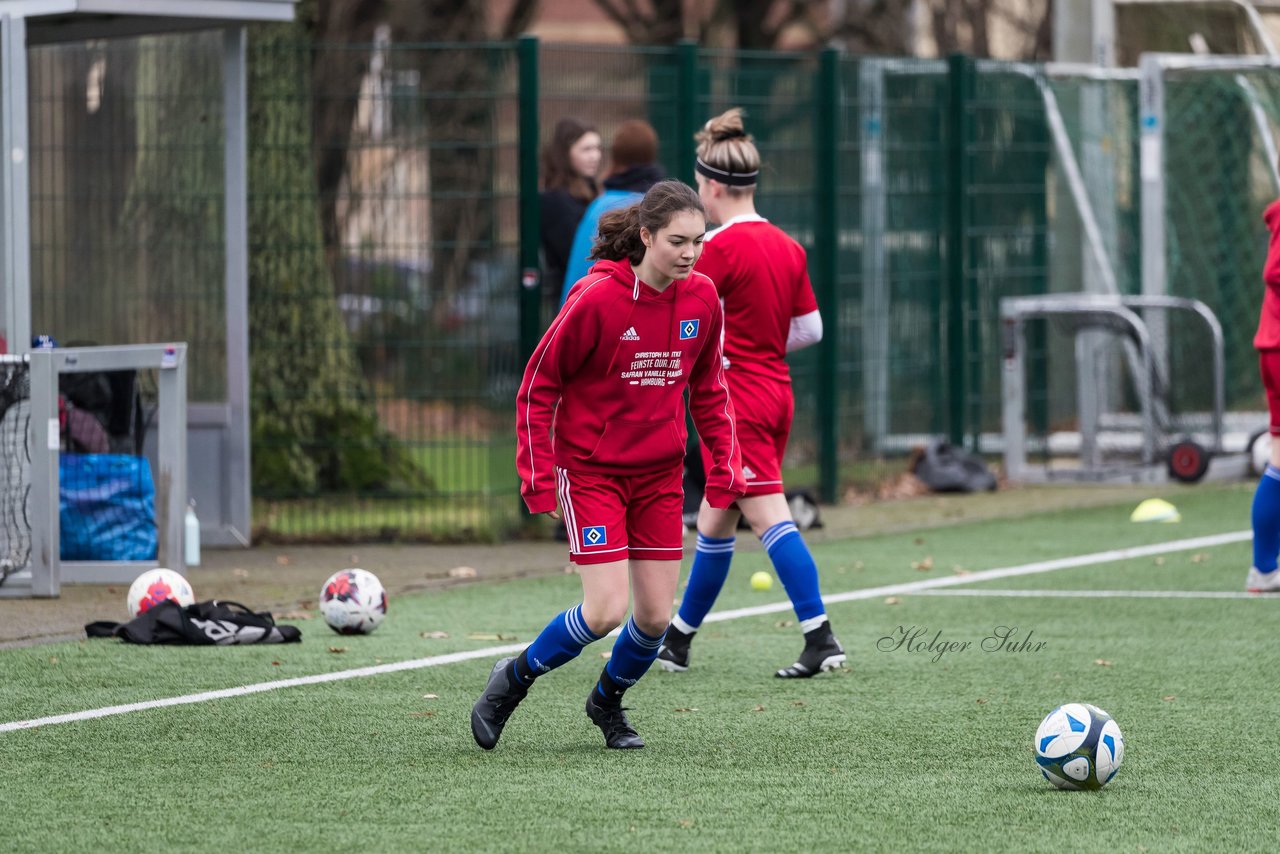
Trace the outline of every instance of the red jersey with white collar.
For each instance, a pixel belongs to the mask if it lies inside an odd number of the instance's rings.
[[[760,216],[750,215],[734,218],[706,234],[702,254],[695,269],[711,278],[723,304],[725,329],[723,347],[730,375],[742,371],[782,382],[790,382],[789,369],[785,360],[787,341],[792,319],[818,310],[807,270],[805,250],[787,234]]]
[[[1280,200],[1272,202],[1265,210],[1263,218],[1270,232],[1269,247],[1263,270],[1263,278],[1265,287],[1258,329],[1254,339],[1254,347],[1260,350],[1280,349]]]
[[[574,285],[566,302],[529,360],[517,398],[517,462],[524,500],[533,514],[556,509],[556,466],[572,471],[612,475],[629,475],[657,472],[682,465],[686,444],[684,390],[690,389],[690,410],[702,441],[708,445],[714,463],[707,477],[706,497],[713,507],[725,509],[745,491],[732,407],[722,365],[722,310],[713,285],[705,276],[695,272],[685,281],[676,280],[661,292],[640,281],[628,261],[597,261],[589,274]]]

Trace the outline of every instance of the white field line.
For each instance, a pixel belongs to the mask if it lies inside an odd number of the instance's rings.
[[[86,720],[148,710],[243,696],[279,689],[320,684],[442,665],[518,652],[528,644],[519,643],[335,672],[261,683],[19,721],[0,723],[0,733]],[[828,603],[864,600],[887,596],[913,593],[946,587],[1092,565],[1167,553],[1218,546],[1249,540],[1253,534],[1247,530],[1143,546],[1111,550],[1064,558],[912,582],[863,589],[825,596],[824,601]],[[760,606],[713,613],[706,618],[706,622],[716,622],[792,610],[791,602],[784,601]]]
[[[1119,549],[988,570],[857,590],[823,597],[825,603],[843,602],[914,593],[941,588],[1105,563],[1188,550],[1212,547],[1250,540],[1253,532],[1246,530],[1144,546]],[[785,602],[709,614],[703,622],[727,620],[791,610],[791,602]]]
[[[517,652],[523,649],[526,643],[493,647],[349,670],[254,684],[193,694],[107,707],[35,719],[0,724],[0,732],[4,732],[55,724],[67,723],[140,711],[242,696],[285,688],[319,684],[454,663],[467,660]]]
[[[1016,589],[948,589],[919,591],[919,595],[1012,598],[1138,598],[1165,599],[1246,599],[1280,601],[1280,597],[1241,591],[1171,591],[1149,590],[1038,590]]]

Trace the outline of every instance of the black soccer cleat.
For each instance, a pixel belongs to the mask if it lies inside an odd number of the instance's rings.
[[[597,704],[594,689],[586,701],[585,710],[587,715],[595,725],[599,727],[604,735],[607,747],[611,749],[640,749],[646,745],[630,723],[625,713],[626,709],[620,706],[609,706]]]
[[[846,656],[842,646],[835,637],[828,621],[818,628],[805,634],[805,647],[796,663],[788,667],[778,670],[775,675],[780,678],[809,678],[821,672],[837,670],[845,663]]]
[[[482,749],[491,750],[496,746],[506,722],[519,703],[527,695],[528,689],[515,683],[508,674],[508,666],[514,659],[509,657],[499,660],[494,666],[484,691],[472,708],[471,723],[474,740]]]
[[[669,672],[683,672],[689,670],[690,646],[694,633],[684,633],[670,625],[666,631],[663,643],[659,650],[657,661],[660,667]]]

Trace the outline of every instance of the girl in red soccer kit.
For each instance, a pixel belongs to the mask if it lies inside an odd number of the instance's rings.
[[[1263,593],[1280,592],[1280,574],[1277,570],[1277,555],[1280,550],[1280,432],[1280,199],[1266,207],[1263,218],[1270,232],[1269,248],[1263,271],[1265,287],[1258,328],[1253,344],[1259,352],[1260,367],[1269,407],[1271,444],[1270,459],[1256,490],[1251,510],[1253,533],[1253,566],[1248,570],[1245,587],[1248,592]]]
[[[697,521],[698,538],[693,565],[680,608],[667,631],[659,657],[660,665],[671,672],[688,670],[691,639],[713,605],[727,577],[734,550],[734,533],[740,516],[745,517],[756,536],[760,538],[792,602],[806,642],[798,661],[775,672],[781,678],[803,678],[840,667],[847,658],[829,623],[820,592],[816,565],[794,522],[784,494],[781,466],[791,426],[794,406],[786,353],[814,344],[822,338],[822,323],[807,271],[805,249],[755,211],[754,194],[760,163],[759,153],[743,126],[741,110],[736,107],[707,122],[698,136],[696,171],[699,193],[712,220],[722,224],[709,233],[697,270],[713,280],[723,305],[725,368],[736,412],[747,494],[729,509],[704,500]]]
[[[632,595],[635,605],[586,704],[586,715],[601,729],[609,748],[639,748],[645,746],[621,706],[622,694],[646,672],[658,654],[676,590],[682,556],[683,457],[686,444],[684,391],[689,390],[689,411],[709,453],[706,499],[712,507],[728,508],[745,490],[731,402],[723,370],[721,303],[709,278],[694,271],[706,231],[704,207],[695,191],[680,182],[664,181],[653,186],[637,204],[603,215],[593,256],[601,260],[576,285],[529,361],[517,399],[517,464],[529,512],[565,518],[572,561],[579,567],[584,601],[556,616],[524,652],[497,662],[471,716],[474,740],[484,749],[494,748],[509,717],[537,677],[575,658],[584,647],[622,624]]]

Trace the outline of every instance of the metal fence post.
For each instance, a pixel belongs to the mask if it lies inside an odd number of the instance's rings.
[[[26,20],[22,16],[0,16],[0,152],[4,153],[0,165],[0,272],[0,284],[4,285],[3,301],[0,305],[0,330],[7,338],[8,352],[23,353],[29,350],[31,335],[31,290],[30,177]]]
[[[814,245],[811,264],[818,303],[826,319],[827,332],[819,343],[818,374],[818,464],[820,500],[826,503],[838,501],[839,473],[837,426],[840,411],[838,381],[840,309],[836,278],[838,263],[839,210],[838,177],[841,105],[839,80],[840,50],[826,47],[821,53],[816,84],[816,115],[814,163],[816,176]]]
[[[974,71],[972,58],[954,53],[948,59],[949,93],[947,117],[949,177],[947,188],[945,261],[944,269],[946,316],[944,327],[948,379],[947,424],[949,441],[956,446],[963,445],[966,431],[968,334],[967,329],[967,275],[969,263],[968,243],[970,166],[968,158],[968,149],[972,131],[972,121],[969,112],[974,86]]]
[[[519,261],[521,272],[519,304],[521,366],[531,356],[541,336],[542,289],[539,259],[540,239],[540,200],[538,179],[539,115],[538,38],[526,34],[517,41],[518,75],[518,125]]]
[[[699,127],[698,76],[697,41],[689,39],[683,39],[677,43],[677,73],[676,142],[674,148],[677,160],[675,177],[691,185],[695,185],[694,155],[693,138]]]

